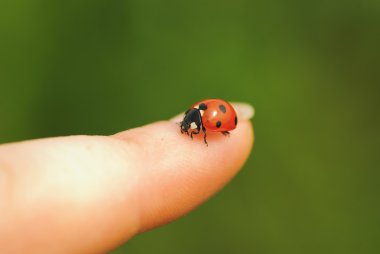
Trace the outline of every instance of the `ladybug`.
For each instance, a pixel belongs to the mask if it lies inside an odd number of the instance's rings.
[[[206,131],[216,132],[220,132],[226,136],[230,134],[229,131],[235,129],[238,121],[236,112],[231,104],[221,99],[207,99],[196,103],[191,106],[191,108],[186,111],[182,122],[180,122],[181,133],[185,133],[193,139],[193,134],[199,134],[202,129],[204,136],[204,141],[207,146],[208,144],[206,138]]]

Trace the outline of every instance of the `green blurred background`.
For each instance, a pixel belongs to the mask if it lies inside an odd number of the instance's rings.
[[[176,222],[136,237],[112,253],[320,253],[380,253],[379,154],[380,31],[380,2],[376,0],[348,1],[303,1],[299,0],[235,1],[105,1],[1,0],[0,5],[0,143],[50,136],[77,134],[108,134],[173,116],[200,99],[215,97],[252,103],[257,111],[254,121],[256,136],[255,149],[244,169],[227,187],[200,208]]]

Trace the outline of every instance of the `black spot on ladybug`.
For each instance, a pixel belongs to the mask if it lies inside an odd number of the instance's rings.
[[[220,104],[222,105],[219,105],[220,110],[224,113],[226,113],[226,109],[224,105]]]
[[[236,127],[237,124],[237,120],[238,122],[237,117],[236,115],[234,120],[235,124]]]
[[[218,128],[220,128],[222,123],[220,122],[222,121],[217,121],[216,126]]]
[[[206,110],[207,109],[207,105],[203,103],[202,102],[199,106],[199,109],[202,110]]]

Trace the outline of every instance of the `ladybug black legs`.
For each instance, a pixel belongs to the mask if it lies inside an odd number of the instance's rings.
[[[189,133],[188,130],[185,130],[181,129],[181,134],[186,133],[189,137]]]
[[[208,145],[206,138],[206,135],[207,137],[205,126],[204,128],[202,124],[202,130],[204,134],[204,141],[207,147]]]
[[[224,132],[220,132],[225,136],[229,136],[228,137],[230,136],[230,132],[226,131],[222,131]]]
[[[200,133],[200,129],[197,129],[197,131],[192,131],[190,135],[191,139],[193,139],[193,134],[199,134]]]

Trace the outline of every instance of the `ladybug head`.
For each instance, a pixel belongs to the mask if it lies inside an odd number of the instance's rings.
[[[182,132],[188,132],[188,131],[190,128],[190,123],[186,121],[184,121],[180,122],[181,133]]]
[[[180,122],[181,131],[182,133],[184,132],[188,133],[188,130],[192,128],[200,128],[198,127],[202,126],[202,122],[200,112],[198,109],[192,108],[185,112],[185,114],[182,122]]]

